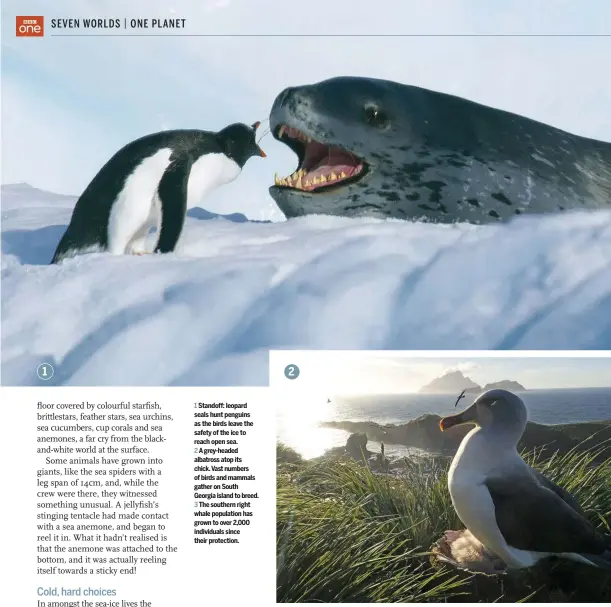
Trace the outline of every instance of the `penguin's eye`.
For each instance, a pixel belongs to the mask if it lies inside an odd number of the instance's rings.
[[[377,107],[373,105],[369,105],[365,107],[365,118],[368,124],[375,127],[382,128],[386,126],[388,121],[385,113]]]

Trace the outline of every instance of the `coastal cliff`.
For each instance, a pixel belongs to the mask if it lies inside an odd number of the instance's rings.
[[[440,415],[426,414],[403,424],[394,424],[382,425],[372,421],[363,422],[341,421],[321,423],[323,427],[339,429],[352,433],[361,433],[366,435],[369,440],[416,448],[432,453],[447,455],[454,455],[464,436],[474,427],[470,424],[452,427],[442,433],[439,427]],[[573,449],[580,451],[588,450],[601,444],[596,459],[611,457],[611,420],[596,422],[586,422],[570,424],[550,425],[529,422],[518,446],[529,451],[536,449],[545,457],[557,452],[564,454]],[[610,445],[602,446],[603,441],[609,441]]]

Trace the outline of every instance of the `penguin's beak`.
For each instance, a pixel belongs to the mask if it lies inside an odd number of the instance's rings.
[[[252,128],[255,132],[258,129],[261,124],[261,121],[256,121],[256,122],[252,124]],[[267,155],[258,145],[257,148],[260,156],[264,158],[268,156]]]

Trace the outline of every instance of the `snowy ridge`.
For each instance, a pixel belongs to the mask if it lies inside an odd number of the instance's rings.
[[[414,224],[406,222],[312,216],[280,223],[247,222],[242,215],[217,216],[197,208],[190,214],[177,252],[167,256],[117,257],[101,254],[78,257],[56,267],[48,264],[76,203],[74,198],[49,194],[23,184],[2,187],[2,384],[7,385],[39,385],[35,368],[46,360],[55,366],[54,385],[266,385],[268,349],[611,349],[611,212],[573,213],[542,217],[520,217],[508,225],[488,226]]]

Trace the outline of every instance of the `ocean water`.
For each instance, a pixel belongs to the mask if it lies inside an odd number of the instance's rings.
[[[453,407],[458,394],[445,395],[413,394],[389,395],[384,394],[353,397],[336,397],[329,403],[313,403],[312,408],[301,412],[288,407],[277,412],[277,438],[297,451],[305,458],[320,457],[327,449],[344,445],[349,435],[346,431],[319,427],[321,421],[372,421],[382,424],[402,424],[427,413],[442,415],[450,414],[471,404],[476,395],[468,395],[460,401],[458,409]],[[530,390],[519,394],[529,408],[529,420],[549,425],[578,422],[606,420],[611,419],[611,388],[592,388],[584,389]],[[391,457],[403,456],[416,451],[400,446],[386,445],[386,452]],[[373,450],[379,450],[379,445],[371,440],[367,446]]]

